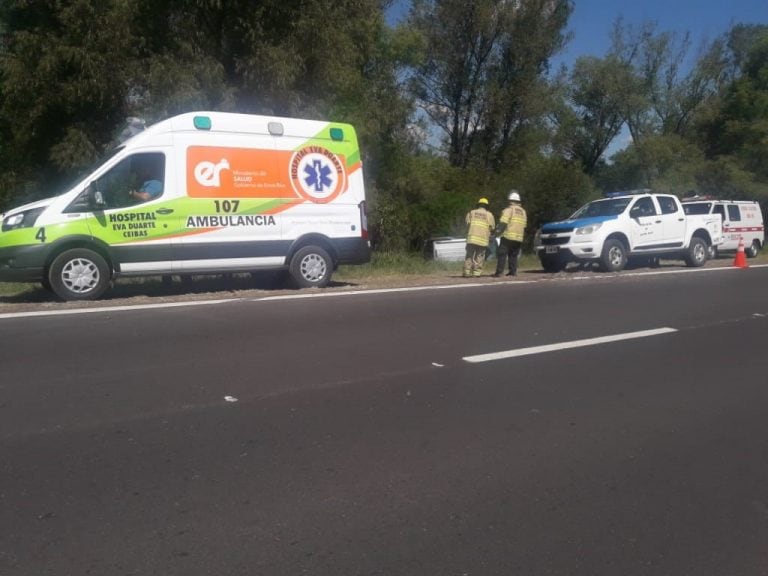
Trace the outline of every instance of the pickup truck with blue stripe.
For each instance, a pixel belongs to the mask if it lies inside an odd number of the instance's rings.
[[[593,201],[580,208],[569,219],[545,224],[537,232],[534,242],[536,252],[545,271],[558,272],[564,269],[569,262],[597,262],[604,271],[614,272],[622,270],[632,257],[683,259],[689,267],[703,266],[709,257],[723,241],[722,222],[719,215],[687,215],[677,197],[670,194],[658,194],[643,190],[607,194],[605,198]]]

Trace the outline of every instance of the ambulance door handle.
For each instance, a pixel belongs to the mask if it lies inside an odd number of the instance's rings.
[[[657,220],[654,222],[658,224],[662,223],[662,220]]]
[[[170,214],[174,212],[174,210],[170,208],[163,208],[156,210],[157,211],[155,212],[161,215],[166,215]]]
[[[685,220],[684,218],[678,218],[678,222],[679,221],[681,222]]]

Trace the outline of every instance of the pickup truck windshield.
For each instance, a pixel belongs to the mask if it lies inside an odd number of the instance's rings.
[[[632,198],[618,198],[614,199],[607,199],[594,201],[584,206],[571,216],[571,219],[606,216],[613,216],[621,214],[626,208],[630,202]]]

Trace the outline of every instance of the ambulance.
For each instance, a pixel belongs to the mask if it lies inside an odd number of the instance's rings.
[[[762,212],[759,203],[752,201],[718,200],[699,196],[683,200],[683,208],[686,214],[690,215],[699,214],[719,214],[722,219],[724,242],[717,247],[717,251],[737,251],[740,241],[743,241],[746,255],[751,258],[756,257],[764,243],[764,225]]]
[[[66,193],[10,210],[2,216],[0,235],[0,282],[40,282],[63,300],[86,300],[100,297],[115,278],[135,276],[216,274],[274,269],[286,269],[299,287],[326,287],[337,265],[368,263],[370,256],[361,156],[354,128],[348,124],[217,112],[192,112],[173,117],[146,128],[122,144],[107,161]]]

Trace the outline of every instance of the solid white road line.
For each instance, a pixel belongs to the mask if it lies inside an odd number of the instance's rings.
[[[515,281],[480,283],[468,283],[444,285],[431,285],[410,287],[394,288],[352,290],[348,291],[324,292],[308,294],[285,295],[249,298],[244,300],[256,302],[307,299],[318,298],[325,298],[343,296],[364,296],[374,294],[382,294],[439,290],[452,290],[483,287],[488,287],[506,285],[519,285],[535,283],[534,280],[520,280]]]
[[[479,363],[517,357],[544,353],[562,350],[596,345],[626,340],[642,338],[677,332],[675,328],[662,328],[607,336],[539,346],[518,349],[493,353],[470,356],[464,357],[463,360],[472,363]]]
[[[13,313],[6,313],[0,314],[0,319],[13,319],[31,317],[44,317],[68,315],[74,315],[117,312],[145,310],[213,305],[239,301],[240,299],[219,299],[217,300],[211,300],[180,302],[136,305],[67,309]]]
[[[211,300],[186,301],[151,304],[103,307],[75,308],[70,309],[11,313],[0,313],[0,320],[33,317],[41,317],[101,313],[135,311],[153,309],[203,306],[236,302],[260,302],[283,301],[351,296],[364,296],[374,294],[381,294],[435,290],[450,290],[507,285],[519,285],[535,283],[535,281],[518,280],[514,281],[482,283],[466,283],[451,285],[436,285],[381,289],[363,289],[351,291],[334,291],[247,298],[241,297]]]
[[[52,316],[134,311],[140,310],[200,306],[237,302],[265,302],[353,296],[361,296],[402,292],[411,292],[441,290],[451,290],[484,287],[496,287],[506,285],[516,285],[535,284],[541,280],[517,280],[480,283],[475,282],[454,284],[378,289],[364,289],[332,292],[319,292],[308,294],[297,294],[248,298],[242,297],[200,301],[187,301],[155,304],[84,308],[12,313],[0,313],[0,320],[33,317],[47,317]],[[614,278],[625,276],[654,276],[658,275],[743,270],[739,268],[727,267],[703,268],[595,275],[591,276],[576,276],[565,278],[557,277],[542,279],[546,281],[569,280],[596,280]],[[750,269],[768,267],[768,264],[750,265]]]

